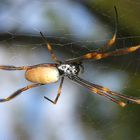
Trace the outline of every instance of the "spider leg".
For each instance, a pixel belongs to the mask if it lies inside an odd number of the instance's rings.
[[[50,52],[53,62],[54,61],[59,64],[62,62],[58,60],[54,52],[53,51],[52,47],[51,47],[50,43],[47,42],[45,37],[41,31],[40,33],[43,39],[44,40],[49,52]]]
[[[124,55],[135,51],[139,49],[140,49],[140,45],[136,45],[138,46],[132,46],[128,48],[119,49],[115,51],[111,52],[105,53],[100,57],[103,58],[111,56]]]
[[[127,101],[127,103],[133,103],[140,104],[140,100],[139,98],[135,98],[124,95],[121,95],[121,94],[110,91],[108,88],[103,87],[99,85],[94,84],[87,81],[76,76],[75,76],[70,79],[78,83],[83,86],[84,86],[90,90],[91,91],[98,94],[106,97],[112,101],[118,104],[123,107],[127,104],[126,103],[118,100],[117,99],[112,97],[113,96],[118,97]]]
[[[92,85],[93,86],[88,85],[90,86],[84,85],[85,86],[93,93],[95,93],[105,97],[112,101],[116,103],[122,107],[125,107],[126,105],[126,103],[122,101],[118,100],[115,98],[107,94],[105,93],[107,92],[104,92],[97,88]]]
[[[0,65],[0,69],[3,70],[28,70],[28,69],[42,66],[56,66],[56,64],[52,64],[42,63],[43,64],[39,64],[30,66],[24,66],[18,67],[10,65]]]
[[[123,102],[118,100],[115,98],[107,94],[103,93],[103,96],[116,103],[122,107],[125,107],[126,105],[127,104]]]
[[[0,69],[5,70],[27,70],[27,69],[31,67],[29,66],[23,66],[19,67],[7,65],[0,65]]]
[[[116,39],[116,32],[115,32],[112,38],[103,46],[96,50],[96,51],[101,52],[102,52],[108,49],[115,43]]]
[[[118,14],[116,6],[114,6],[115,12],[115,18],[116,16],[115,21],[115,31],[113,37],[103,46],[96,50],[102,52],[108,49],[115,43],[117,34],[118,22]]]
[[[119,49],[115,51],[109,52],[94,52],[88,53],[82,56],[66,60],[67,63],[70,63],[84,60],[85,59],[92,59],[97,60],[105,58],[111,56],[124,55],[135,51],[139,49],[140,49],[140,45],[136,45],[138,46],[132,46],[128,48]]]
[[[6,98],[0,99],[0,102],[5,102],[10,100],[14,98],[18,95],[22,93],[22,92],[35,87],[43,85],[44,84],[40,84],[39,83],[35,84],[32,84],[18,90]]]
[[[113,96],[115,96],[123,99],[128,101],[128,103],[133,103],[140,104],[140,99],[138,98],[130,97],[126,95],[124,95],[111,91],[107,88],[99,85],[93,84],[92,83],[93,86],[101,90],[102,91],[107,93]]]
[[[57,95],[54,101],[45,96],[43,97],[46,99],[51,102],[51,103],[56,104],[61,94],[62,87],[64,79],[64,77],[62,77],[61,80],[60,84]]]

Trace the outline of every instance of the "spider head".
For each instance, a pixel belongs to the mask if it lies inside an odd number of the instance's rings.
[[[58,67],[58,69],[60,73],[60,75],[69,76],[74,75],[78,75],[78,74],[80,71],[81,64],[77,63],[73,63],[71,64],[63,63],[65,64],[60,64]]]

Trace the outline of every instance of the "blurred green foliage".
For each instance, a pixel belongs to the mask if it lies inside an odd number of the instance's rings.
[[[106,15],[110,15],[112,18],[112,20],[114,16],[113,7],[116,6],[118,11],[119,17],[119,25],[128,28],[127,32],[135,35],[139,35],[140,33],[140,28],[139,30],[140,24],[140,16],[139,11],[140,13],[140,7],[139,0],[133,0],[135,1],[127,0],[106,0],[108,1],[102,0],[88,0],[90,1],[86,1],[86,2],[88,6],[89,7],[100,14],[101,14],[110,20]],[[113,10],[108,10],[111,9]],[[105,14],[102,14],[103,13]]]

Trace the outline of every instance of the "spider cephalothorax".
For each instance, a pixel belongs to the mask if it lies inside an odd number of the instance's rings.
[[[58,67],[58,69],[61,75],[65,76],[69,76],[68,77],[72,75],[78,75],[79,71],[80,71],[80,67],[79,64],[74,63],[76,64],[67,64],[63,63],[65,64],[60,64]]]

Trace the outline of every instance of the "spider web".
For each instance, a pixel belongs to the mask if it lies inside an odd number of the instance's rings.
[[[55,106],[45,101],[42,97],[44,95],[53,99],[55,98],[58,86],[58,84],[47,85],[27,92],[8,103],[1,106],[1,120],[0,137],[10,139],[21,139],[26,137],[28,139],[55,139],[59,140],[68,139],[72,140],[79,139],[85,140],[90,139],[100,140],[101,139],[139,139],[140,137],[138,132],[139,128],[139,106],[135,105],[122,109],[100,96],[92,94],[86,89],[66,80],[64,83],[62,94],[57,105]],[[53,47],[55,54],[62,60],[79,56],[88,52],[93,51],[106,43],[112,36],[114,32],[114,26],[115,18],[108,14],[114,11],[113,7],[116,3],[115,0],[113,5],[108,9],[106,14],[101,11],[101,16],[93,15],[80,3],[71,1],[63,1],[63,4],[56,1],[46,1],[41,0],[30,3],[23,1],[23,3],[18,2],[13,4],[14,8],[9,9],[10,13],[14,14],[9,16],[8,10],[6,20],[1,27],[1,50],[0,63],[3,65],[14,65],[18,66],[27,65],[32,65],[40,63],[53,63],[43,41],[40,36],[39,32],[42,31]],[[139,88],[140,84],[140,62],[139,51],[136,53],[130,54],[126,56],[108,58],[100,61],[96,61],[88,60],[84,61],[85,72],[79,76],[93,83],[101,85],[109,88],[112,90],[133,96],[139,96],[140,90]],[[24,78],[24,72],[12,71],[13,72],[5,71],[0,72],[1,93],[1,97],[5,97],[14,91],[29,84]],[[138,44],[140,40],[140,35],[129,31],[130,26],[125,24],[125,26],[119,26],[118,29],[117,43],[109,50],[112,51],[121,48],[129,47]],[[126,18],[128,14],[132,16],[134,12],[132,8],[126,13],[120,11],[126,11],[122,6],[119,10],[119,22],[122,18]],[[126,0],[127,5],[140,5],[139,1],[135,1]],[[23,10],[19,10],[19,7],[24,4]],[[136,20],[134,24],[139,25],[140,21]],[[109,19],[104,21],[103,21],[101,17]],[[83,22],[87,20],[90,24]],[[41,93],[35,95],[31,93]],[[77,20],[76,23],[71,22]],[[100,11],[100,8],[95,8]],[[69,16],[69,19],[64,19]],[[5,23],[10,23],[9,26]],[[35,13],[31,11],[36,11]],[[13,112],[14,109],[16,113]]]

